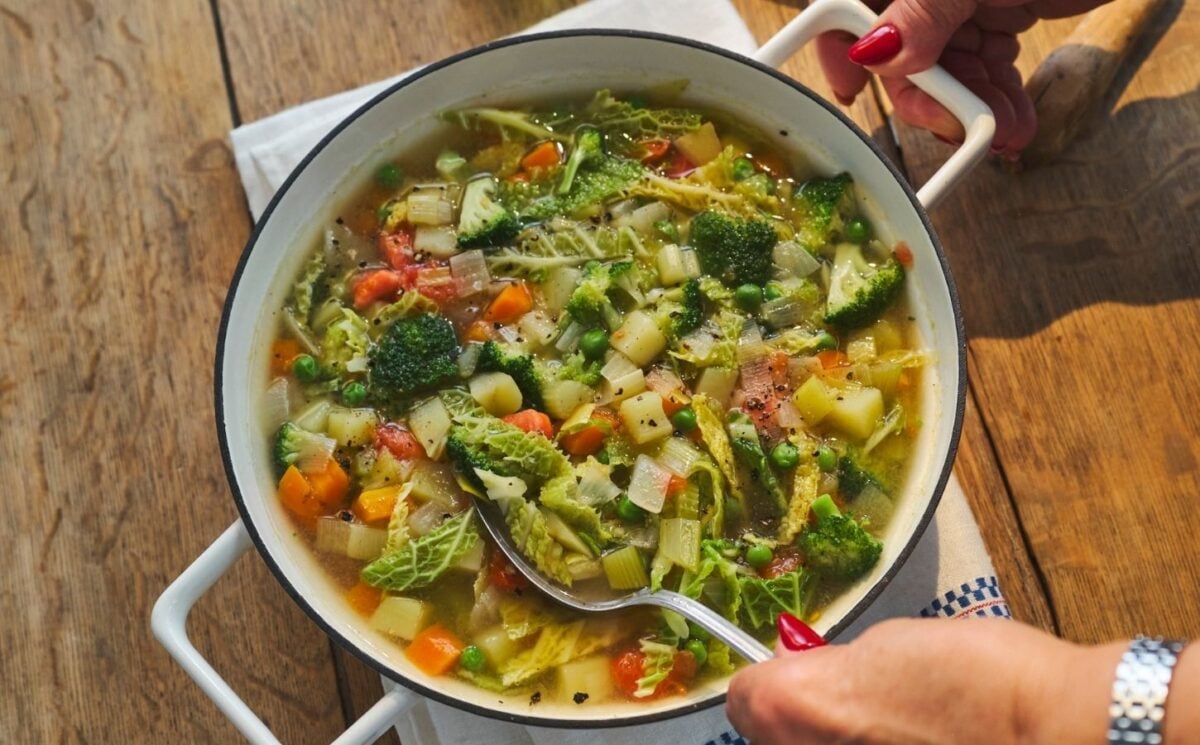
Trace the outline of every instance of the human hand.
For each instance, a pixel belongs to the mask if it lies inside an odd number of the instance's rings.
[[[840,32],[829,32],[818,38],[816,52],[837,99],[846,106],[864,89],[871,71],[878,75],[900,118],[926,130],[953,144],[963,141],[963,126],[943,107],[906,79],[907,75],[922,71],[938,63],[980,97],[992,110],[997,121],[992,151],[1013,159],[1031,141],[1037,126],[1035,110],[1014,64],[1019,50],[1017,35],[1041,19],[1065,17],[1085,12],[1109,0],[894,0],[864,0],[873,10],[882,11],[877,26],[855,43],[853,36]]]
[[[1021,624],[1002,620],[974,619],[958,620],[910,619],[881,622],[850,643],[792,652],[742,670],[731,680],[726,712],[739,733],[756,745],[800,745],[806,743],[861,743],[865,745],[908,743],[1104,742],[1109,692],[1121,645],[1087,649],[1068,643]],[[781,619],[781,637],[784,633],[787,619]]]

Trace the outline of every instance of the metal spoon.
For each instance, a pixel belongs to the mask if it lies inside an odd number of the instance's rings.
[[[674,611],[703,628],[748,661],[761,662],[774,657],[773,651],[713,610],[698,601],[675,592],[664,590],[652,591],[645,589],[622,595],[599,588],[592,592],[566,588],[542,575],[534,566],[530,564],[511,542],[505,522],[497,506],[485,498],[476,498],[477,510],[485,528],[501,551],[512,564],[532,585],[545,595],[560,604],[584,613],[602,613],[640,605],[656,606]]]

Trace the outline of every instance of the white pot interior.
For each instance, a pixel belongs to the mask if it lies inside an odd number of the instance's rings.
[[[473,687],[452,677],[431,678],[414,669],[397,645],[373,630],[350,609],[306,545],[296,538],[290,520],[277,500],[260,401],[266,382],[268,349],[277,313],[305,256],[342,200],[374,165],[437,132],[437,112],[469,104],[512,104],[561,96],[579,97],[606,86],[622,91],[685,78],[691,81],[684,97],[687,103],[728,111],[764,132],[782,152],[799,152],[828,173],[850,170],[864,196],[863,208],[885,241],[906,240],[916,259],[907,288],[920,332],[934,358],[925,375],[921,429],[909,473],[887,533],[884,554],[873,573],[827,608],[815,626],[822,633],[836,626],[887,576],[925,519],[952,450],[960,391],[960,341],[948,281],[927,229],[906,190],[874,151],[826,108],[792,86],[735,59],[679,42],[622,35],[578,35],[537,39],[490,49],[429,72],[378,100],[334,135],[295,175],[263,223],[234,288],[223,339],[220,412],[231,466],[251,533],[284,580],[329,629],[390,674],[494,716],[562,724],[561,720],[610,725],[632,717],[661,717],[711,700],[725,691],[726,681],[713,681],[680,698],[649,703],[553,703],[552,699],[531,706],[527,695],[511,699]]]

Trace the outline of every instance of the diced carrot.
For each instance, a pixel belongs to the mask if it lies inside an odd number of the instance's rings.
[[[412,253],[414,233],[411,228],[404,226],[394,232],[380,235],[377,242],[378,250],[388,264],[394,269],[399,270],[411,263],[413,257]]]
[[[393,270],[379,269],[362,273],[353,281],[353,303],[356,309],[363,310],[375,301],[390,299],[403,287],[402,276]]]
[[[751,159],[757,167],[773,178],[782,178],[789,175],[789,170],[785,161],[776,153],[772,151],[767,151],[762,153],[754,154]]]
[[[521,167],[527,171],[537,168],[546,168],[560,164],[561,153],[557,144],[551,140],[545,140],[534,147],[521,159]]]
[[[323,507],[320,501],[315,497],[313,488],[309,481],[295,465],[288,467],[280,480],[278,487],[279,498],[286,508],[301,518],[314,518],[322,512]]]
[[[313,498],[326,510],[338,506],[347,496],[349,489],[349,476],[335,459],[330,458],[324,471],[307,475],[312,491]]]
[[[831,349],[818,352],[817,357],[824,369],[829,369],[843,366],[848,364],[848,358],[845,353],[838,350]]]
[[[599,426],[586,426],[563,436],[559,439],[559,443],[568,454],[580,456],[592,455],[601,449],[609,433],[606,429]]]
[[[548,415],[534,409],[526,409],[503,417],[503,421],[529,433],[539,433],[552,440],[554,436],[554,428]]]
[[[508,285],[495,297],[483,315],[483,320],[488,322],[511,323],[515,321],[533,308],[533,298],[525,282],[518,281]]]
[[[671,145],[670,141],[663,139],[653,139],[644,141],[640,143],[644,153],[641,158],[641,162],[648,165],[652,165],[657,163],[663,159],[667,154]]]
[[[893,254],[898,262],[907,269],[912,267],[914,258],[911,250],[905,242],[899,242],[893,249]]]
[[[346,600],[356,612],[363,616],[371,616],[381,603],[383,591],[365,583],[360,580],[345,593]]]
[[[685,490],[687,485],[687,479],[672,474],[668,483],[666,492],[667,496],[674,496]]]
[[[374,443],[377,448],[387,448],[398,460],[412,460],[425,457],[425,451],[414,435],[407,429],[396,423],[386,423],[375,430]]]
[[[394,511],[400,490],[400,486],[391,486],[363,491],[354,501],[351,508],[353,512],[362,522],[370,524],[388,521]]]
[[[302,354],[303,350],[298,341],[291,339],[278,339],[272,343],[271,358],[271,374],[277,376],[283,376],[289,374],[295,358]]]
[[[477,320],[469,326],[464,336],[465,341],[485,342],[493,338],[493,326],[485,321]]]
[[[428,675],[440,675],[450,670],[457,661],[464,646],[463,642],[452,632],[438,623],[424,629],[418,633],[405,651],[406,656],[420,669]]]

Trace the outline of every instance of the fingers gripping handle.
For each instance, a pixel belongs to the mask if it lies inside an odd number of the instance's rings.
[[[923,207],[931,208],[968,172],[985,156],[991,144],[995,129],[995,121],[991,110],[961,83],[938,65],[928,70],[909,76],[910,81],[948,109],[962,124],[966,133],[964,142],[916,194]],[[757,61],[776,68],[819,34],[831,31],[845,31],[861,37],[879,21],[877,15],[858,0],[816,0],[764,45],[754,56]]]
[[[186,624],[191,608],[232,566],[253,545],[240,519],[232,525],[197,558],[160,596],[152,611],[151,624],[155,636],[184,670],[201,688],[249,741],[258,745],[278,745],[279,741],[194,647],[187,636]],[[415,701],[415,695],[398,686],[383,697],[335,741],[335,745],[358,745],[372,742],[385,732]]]

